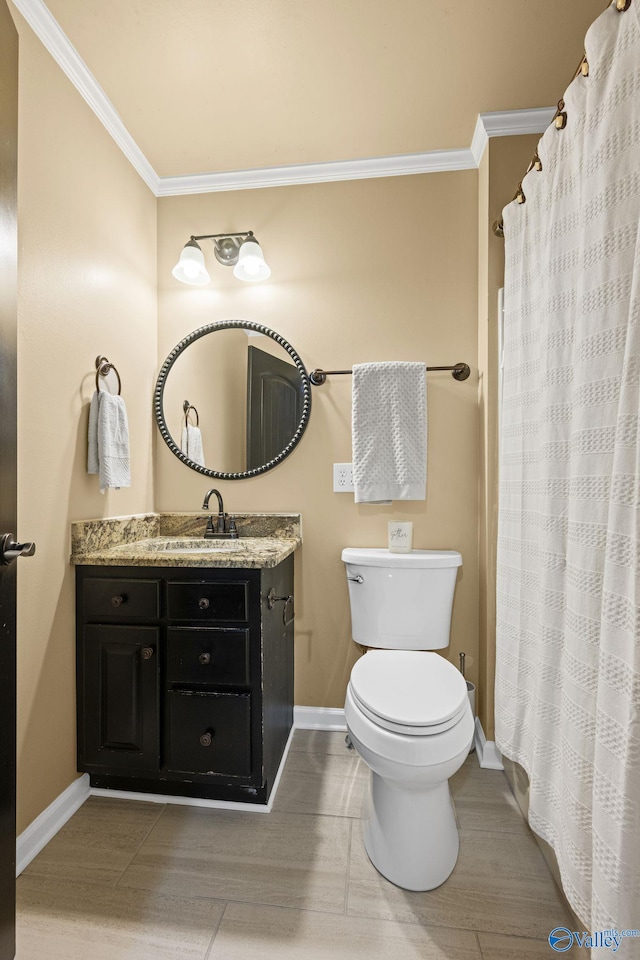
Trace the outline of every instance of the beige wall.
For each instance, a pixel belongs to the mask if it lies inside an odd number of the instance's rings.
[[[18,15],[14,13],[20,36],[18,394],[18,535],[37,542],[37,555],[19,565],[18,592],[18,831],[23,830],[76,776],[74,574],[69,562],[69,520],[141,512],[153,508],[153,442],[150,399],[156,364],[156,201],[91,111]],[[130,422],[133,488],[100,496],[96,478],[86,475],[86,436],[88,403],[92,394],[95,357],[102,352],[119,367]]]
[[[228,511],[300,511],[303,519],[304,544],[296,560],[296,704],[342,706],[348,674],[358,651],[351,641],[347,589],[340,555],[343,545],[385,545],[388,519],[413,519],[415,546],[460,549],[464,559],[455,598],[450,658],[456,663],[459,650],[466,651],[470,678],[476,679],[478,622],[477,201],[477,173],[472,171],[160,199],[158,206],[158,364],[190,330],[219,319],[247,319],[270,325],[292,343],[308,367],[348,368],[357,362],[379,360],[422,360],[432,365],[466,361],[472,366],[472,378],[460,384],[447,374],[429,375],[428,493],[426,502],[395,503],[392,507],[354,505],[353,495],[332,493],[332,463],[351,460],[351,379],[336,377],[314,391],[310,424],[297,450],[276,469],[254,480],[211,483],[179,462],[159,440],[157,451],[157,509],[162,510],[198,510],[207,486],[220,486]],[[268,283],[253,286],[235,281],[231,270],[215,263],[211,247],[203,246],[213,282],[206,288],[192,288],[174,281],[170,272],[188,235],[254,229],[274,273]]]
[[[480,576],[479,690],[478,713],[487,739],[492,740],[494,736],[494,693],[496,648],[495,637],[496,610],[495,606],[498,486],[498,292],[504,281],[504,241],[494,235],[492,228],[507,203],[511,201],[535,151],[539,137],[526,135],[491,139],[479,169],[478,247],[479,251],[478,292],[478,342],[480,442],[479,572]]]

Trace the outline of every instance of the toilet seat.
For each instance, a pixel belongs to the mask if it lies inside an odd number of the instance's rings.
[[[355,704],[373,723],[387,730],[409,736],[428,736],[444,732],[457,724],[463,716],[468,705],[467,682],[453,665],[435,653],[423,651],[385,650],[371,650],[357,662],[352,671],[349,686]]]
[[[410,725],[404,725],[379,716],[361,702],[351,687],[351,693],[355,704],[362,713],[375,724],[383,729],[408,736],[422,737],[444,732],[457,724],[465,713],[465,703],[462,704],[459,710],[452,718],[442,723],[425,726]]]

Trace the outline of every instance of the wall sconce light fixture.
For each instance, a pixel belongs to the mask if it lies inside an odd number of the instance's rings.
[[[178,262],[172,271],[173,276],[180,281],[192,285],[204,285],[211,281],[205,265],[204,256],[198,240],[213,240],[216,260],[226,266],[233,266],[235,277],[243,281],[254,282],[268,279],[272,272],[265,260],[259,244],[252,231],[236,233],[230,233],[214,235],[192,236],[183,249]]]

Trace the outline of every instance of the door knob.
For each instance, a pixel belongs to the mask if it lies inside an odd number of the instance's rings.
[[[36,547],[34,542],[20,543],[16,542],[12,533],[7,533],[0,539],[0,563],[4,565],[8,565],[12,563],[20,556],[34,556]]]

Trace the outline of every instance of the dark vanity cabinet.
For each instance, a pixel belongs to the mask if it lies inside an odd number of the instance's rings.
[[[89,773],[92,786],[137,791],[261,803],[268,800],[293,721],[293,556],[273,568],[257,569],[77,566],[77,666],[78,770]]]

